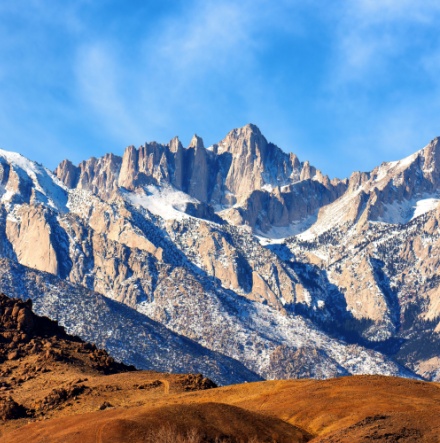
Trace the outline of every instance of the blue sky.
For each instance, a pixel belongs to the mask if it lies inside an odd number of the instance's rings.
[[[399,159],[419,149],[440,133],[440,2],[405,0],[235,0],[190,0],[96,1],[17,0],[0,4],[0,148],[19,152],[53,169],[64,157],[76,162],[108,152],[121,154],[126,146],[154,140],[165,143],[177,134],[186,146],[194,132],[203,137],[206,145],[218,142],[232,129],[250,122],[257,124],[268,139],[287,151],[296,153],[301,160],[308,160],[330,176],[346,177],[354,170],[369,170],[382,162]]]

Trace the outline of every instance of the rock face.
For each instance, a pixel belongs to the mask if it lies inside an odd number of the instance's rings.
[[[57,253],[54,247],[54,242],[52,236],[50,215],[44,207],[24,205],[17,209],[15,214],[19,222],[6,219],[6,237],[14,240],[12,244],[14,252],[19,262],[27,266],[37,269],[42,270],[58,275],[60,268]],[[38,245],[38,249],[29,248],[29,245]]]
[[[322,378],[357,373],[408,374],[412,371],[434,381],[439,378],[440,312],[437,254],[440,192],[439,139],[404,160],[383,164],[369,173],[354,172],[348,180],[329,180],[321,172],[268,142],[254,124],[230,132],[221,143],[205,149],[202,139],[195,135],[186,149],[176,137],[168,144],[148,143],[138,149],[128,146],[122,158],[109,154],[99,159],[90,159],[76,166],[64,160],[53,175],[42,167],[14,153],[0,152],[0,208],[1,256],[16,263],[54,275],[61,281],[102,294],[137,311],[141,317],[164,325],[169,333],[180,334],[213,353],[212,358],[225,354],[230,365],[239,364],[230,378],[219,368],[205,370],[201,362],[190,371],[203,372],[221,384],[248,377],[276,378],[313,376]],[[80,330],[84,336],[125,356],[128,339],[103,339],[97,322]],[[67,328],[81,317],[84,325],[91,319],[78,311],[65,319]],[[49,309],[60,320],[58,307]],[[8,281],[5,290],[14,288]]]
[[[76,168],[69,160],[65,160],[56,168],[55,173],[66,186],[70,188],[78,188],[92,191],[93,193],[100,194],[106,197],[110,197],[112,193],[118,189],[118,182],[119,172],[121,168],[122,160],[121,158],[112,154],[106,154],[104,157],[97,159],[93,157],[88,160],[81,163]]]
[[[273,144],[268,142],[255,125],[250,124],[232,131],[219,144],[206,149],[201,138],[195,135],[187,149],[183,148],[179,140],[175,137],[169,144],[147,143],[138,149],[130,145],[125,151],[121,161],[119,157],[107,155],[100,159],[92,158],[75,167],[68,161],[63,161],[55,171],[56,176],[69,188],[85,189],[106,199],[118,192],[118,187],[133,191],[146,186],[170,185],[194,198],[199,202],[224,211],[219,213],[230,223],[237,219],[239,224],[246,223],[265,232],[273,226],[285,226],[311,215],[322,206],[335,200],[346,188],[346,181],[331,181],[307,162],[301,164],[294,154],[286,154]]]

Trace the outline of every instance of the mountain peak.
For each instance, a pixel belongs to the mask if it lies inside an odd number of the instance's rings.
[[[196,134],[195,133],[191,140],[189,147],[190,148],[204,148],[204,146],[203,139]]]
[[[243,137],[248,138],[252,136],[262,137],[262,134],[260,130],[255,124],[249,123],[241,127],[237,128],[234,129],[229,132],[226,138],[231,138],[229,137],[237,138],[241,138]]]
[[[181,143],[178,137],[176,136],[170,141],[169,146],[170,151],[174,153],[178,152],[182,147]]]
[[[244,126],[243,127],[242,129],[251,131],[253,133],[258,135],[262,135],[260,130],[257,125],[250,123],[249,123]]]

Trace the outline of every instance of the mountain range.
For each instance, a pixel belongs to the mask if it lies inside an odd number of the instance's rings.
[[[117,359],[141,368],[177,372],[201,372],[219,384],[279,378],[323,378],[355,374],[382,374],[440,380],[440,296],[439,291],[440,147],[438,138],[404,160],[384,163],[370,172],[355,172],[347,179],[330,179],[310,164],[268,142],[254,124],[233,130],[216,145],[205,148],[202,139],[195,135],[186,149],[176,137],[167,144],[152,142],[137,148],[129,145],[122,157],[112,154],[88,159],[76,166],[66,159],[52,172],[40,164],[8,151],[0,151],[0,290],[12,296],[33,299],[35,312],[54,318],[70,332],[103,347]]]

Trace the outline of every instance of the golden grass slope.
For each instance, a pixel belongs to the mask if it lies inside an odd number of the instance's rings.
[[[215,441],[222,438],[230,442],[390,442],[440,442],[440,389],[438,384],[390,377],[368,376],[347,377],[321,381],[313,380],[272,381],[244,384],[186,393],[177,382],[179,376],[148,373],[128,373],[106,376],[105,386],[119,386],[119,390],[106,389],[99,400],[93,395],[94,389],[76,399],[85,411],[90,411],[103,399],[114,406],[102,411],[98,410],[81,414],[81,408],[69,411],[68,407],[53,413],[54,419],[34,422],[4,433],[0,441],[5,443],[26,442],[68,442],[133,443],[154,441],[154,433],[169,431],[187,438],[197,436],[198,441]],[[170,385],[168,394],[163,384],[150,389],[135,389],[136,377],[155,379],[167,377]],[[90,388],[96,388],[98,381],[89,380]]]

